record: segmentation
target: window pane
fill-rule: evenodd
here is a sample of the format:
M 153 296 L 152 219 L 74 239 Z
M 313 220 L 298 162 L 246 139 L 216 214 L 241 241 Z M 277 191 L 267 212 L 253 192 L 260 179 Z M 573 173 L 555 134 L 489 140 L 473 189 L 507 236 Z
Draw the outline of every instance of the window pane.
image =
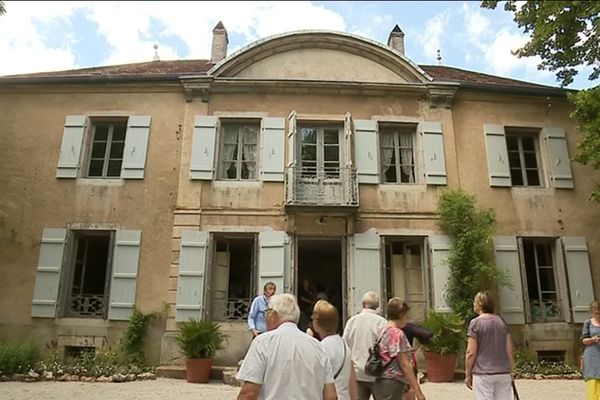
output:
M 536 153 L 534 152 L 524 152 L 525 166 L 527 168 L 537 168 L 537 162 Z
M 245 144 L 256 144 L 257 142 L 258 132 L 258 128 L 253 126 L 246 126 L 242 127 L 242 135 L 244 143 Z
M 339 150 L 338 146 L 325 146 L 324 153 L 324 160 L 327 161 L 339 161 Z
M 126 130 L 126 126 L 123 122 L 123 124 L 115 124 L 114 126 L 112 138 L 113 141 L 123 141 L 125 140 Z
M 229 125 L 224 125 L 223 128 L 223 142 L 226 144 L 237 144 L 238 142 L 238 127 Z
M 540 268 L 539 271 L 541 291 L 556 291 L 556 287 L 554 277 L 554 272 L 552 268 Z
M 317 155 L 316 146 L 307 145 L 303 145 L 302 148 L 302 160 L 315 161 L 316 161 Z
M 301 142 L 304 143 L 312 143 L 316 144 L 316 130 L 312 128 L 302 128 L 301 131 Z
M 414 170 L 412 166 L 401 166 L 400 168 L 401 178 L 401 182 L 406 183 L 414 183 Z
M 242 149 L 242 155 L 241 159 L 244 161 L 255 161 L 256 157 L 256 145 L 244 145 Z
M 540 183 L 539 174 L 537 170 L 533 170 L 529 169 L 526 171 L 528 187 L 529 186 L 540 186 Z
M 256 179 L 256 163 L 254 162 L 243 162 L 242 164 L 241 175 L 241 179 Z
M 523 240 L 523 253 L 525 265 L 527 281 L 527 285 L 529 297 L 530 300 L 534 300 L 539 299 L 539 292 L 537 284 L 536 266 L 535 261 L 533 242 Z
M 106 125 L 96 125 L 95 128 L 94 141 L 106 141 L 108 137 L 108 126 Z
M 102 176 L 102 171 L 104 163 L 104 160 L 100 159 L 102 160 L 91 160 L 89 169 L 88 176 L 96 177 L 97 176 Z
M 522 144 L 524 152 L 525 151 L 531 151 L 535 152 L 535 141 L 533 137 L 529 137 L 525 136 L 521 138 L 522 140 Z
M 235 162 L 231 162 L 227 163 L 226 161 L 225 166 L 225 175 L 227 179 L 236 179 L 237 177 L 237 169 L 236 164 Z
M 384 182 L 393 183 L 397 183 L 397 181 L 396 170 L 395 165 L 391 165 L 384 168 Z
M 113 142 L 111 145 L 109 158 L 122 158 L 123 156 L 124 142 Z
M 513 186 L 521 186 L 524 184 L 523 180 L 522 171 L 519 169 L 512 169 L 510 170 L 511 176 L 511 182 Z
M 508 150 L 518 150 L 518 138 L 515 136 L 506 136 L 506 141 Z
M 92 153 L 91 156 L 93 158 L 104 158 L 105 156 L 106 146 L 106 142 L 94 142 L 92 149 Z
M 339 142 L 339 132 L 336 128 L 336 130 L 326 129 L 324 132 L 324 143 L 327 144 L 338 144 Z
M 109 160 L 108 167 L 107 176 L 120 176 L 122 160 L 120 159 L 116 159 L 114 160 Z
M 238 155 L 237 144 L 225 144 L 223 153 L 222 158 L 223 161 L 228 161 L 237 160 Z
M 511 168 L 521 168 L 521 164 L 520 157 L 518 152 L 510 151 L 508 153 L 509 160 L 509 164 Z
M 550 245 L 542 243 L 538 243 L 535 247 L 537 259 L 538 266 L 552 266 L 553 264 L 552 260 L 551 247 Z

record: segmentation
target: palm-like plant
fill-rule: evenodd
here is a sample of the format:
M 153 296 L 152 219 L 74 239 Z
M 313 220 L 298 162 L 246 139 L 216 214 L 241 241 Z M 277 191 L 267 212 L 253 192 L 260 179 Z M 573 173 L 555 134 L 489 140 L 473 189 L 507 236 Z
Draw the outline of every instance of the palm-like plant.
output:
M 422 326 L 428 329 L 433 333 L 433 337 L 429 343 L 423 345 L 425 351 L 433 352 L 443 354 L 458 353 L 462 348 L 465 342 L 466 338 L 464 321 L 457 314 L 440 313 L 433 310 L 430 310 Z
M 196 359 L 212 359 L 217 351 L 224 348 L 224 344 L 227 340 L 227 335 L 222 333 L 219 324 L 213 321 L 206 320 L 190 319 L 190 320 L 179 323 L 179 331 L 175 339 L 181 350 L 186 357 Z

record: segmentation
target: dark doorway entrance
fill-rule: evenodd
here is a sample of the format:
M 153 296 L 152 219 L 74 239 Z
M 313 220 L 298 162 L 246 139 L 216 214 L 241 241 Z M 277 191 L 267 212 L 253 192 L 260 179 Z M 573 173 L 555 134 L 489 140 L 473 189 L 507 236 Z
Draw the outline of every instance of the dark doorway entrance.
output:
M 301 310 L 301 316 L 299 324 L 300 329 L 304 330 L 308 327 L 313 303 L 320 298 L 324 298 L 336 307 L 340 315 L 340 332 L 345 316 L 344 296 L 345 290 L 345 275 L 343 265 L 343 241 L 339 238 L 298 238 L 297 245 L 297 261 L 298 269 L 297 290 L 298 300 Z

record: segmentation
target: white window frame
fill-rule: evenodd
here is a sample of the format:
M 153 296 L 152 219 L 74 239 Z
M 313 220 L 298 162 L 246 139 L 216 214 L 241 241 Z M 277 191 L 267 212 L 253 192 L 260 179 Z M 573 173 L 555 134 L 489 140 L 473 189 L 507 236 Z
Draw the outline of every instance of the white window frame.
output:
M 218 133 L 219 141 L 219 150 L 217 158 L 217 180 L 226 181 L 259 181 L 259 161 L 261 156 L 260 151 L 261 121 L 257 119 L 221 119 L 219 123 L 219 129 Z M 256 127 L 256 142 L 251 145 L 255 145 L 255 156 L 254 161 L 255 165 L 254 178 L 242 178 L 242 158 L 244 144 L 243 139 L 242 129 L 249 126 Z M 236 165 L 236 178 L 227 178 L 224 158 L 225 150 L 225 128 L 238 127 L 237 140 L 237 152 L 235 160 L 226 160 L 230 162 L 234 161 Z
M 420 155 L 420 143 L 418 139 L 417 128 L 417 124 L 407 123 L 384 124 L 379 123 L 378 131 L 379 133 L 379 138 L 380 166 L 379 164 L 381 178 L 379 183 L 386 185 L 409 185 L 421 183 L 421 176 L 423 168 L 419 165 Z M 399 181 L 401 174 L 400 170 L 403 164 L 399 164 L 400 156 L 400 149 L 399 136 L 405 134 L 410 135 L 412 140 L 412 154 L 413 162 L 412 166 L 413 174 L 413 182 L 405 182 Z M 394 133 L 394 141 L 393 148 L 396 165 L 395 165 L 397 182 L 388 182 L 385 178 L 385 169 L 383 155 L 383 151 L 384 147 L 382 137 L 383 134 L 389 134 Z M 412 132 L 403 132 L 408 130 Z
M 91 179 L 117 179 L 121 178 L 122 167 L 124 158 L 125 144 L 127 135 L 128 121 L 128 117 L 116 118 L 91 118 L 90 123 L 90 133 L 87 142 L 87 150 L 85 153 L 85 164 L 84 177 Z M 90 169 L 92 161 L 92 156 L 95 140 L 97 127 L 101 124 L 108 124 L 108 130 L 106 142 L 106 146 L 103 158 L 103 166 L 101 175 L 90 175 Z M 123 152 L 122 150 L 120 158 L 121 162 L 118 169 L 118 175 L 108 175 L 108 167 L 110 160 L 114 160 L 118 158 L 110 158 L 110 153 L 113 143 L 113 134 L 116 124 L 124 124 L 125 134 L 122 140 Z
M 545 187 L 544 174 L 543 168 L 544 166 L 542 161 L 540 139 L 540 133 L 539 129 L 535 129 L 516 127 L 505 127 L 505 136 L 509 167 L 512 187 Z M 523 144 L 523 137 L 533 138 L 535 152 L 539 185 L 531 185 L 528 183 L 527 170 L 525 163 Z M 512 175 L 512 170 L 514 169 L 510 162 L 510 156 L 511 150 L 509 149 L 508 142 L 509 137 L 518 139 L 518 151 L 520 163 L 520 173 L 524 184 L 518 185 L 513 182 Z
M 323 179 L 327 181 L 340 181 L 341 171 L 343 167 L 343 134 L 344 128 L 343 124 L 330 124 L 303 122 L 298 122 L 297 133 L 297 159 L 299 162 L 298 166 L 300 170 L 300 175 L 302 179 Z M 316 150 L 316 166 L 314 170 L 314 174 L 309 173 L 305 169 L 304 163 L 305 161 L 302 156 L 303 138 L 302 129 L 314 129 L 316 132 L 316 140 L 314 145 Z M 337 167 L 337 176 L 333 175 L 328 175 L 325 163 L 325 150 L 326 146 L 337 146 L 338 150 L 338 156 Z M 324 140 L 325 134 L 325 130 L 337 130 L 338 134 L 338 140 L 337 144 L 326 144 Z

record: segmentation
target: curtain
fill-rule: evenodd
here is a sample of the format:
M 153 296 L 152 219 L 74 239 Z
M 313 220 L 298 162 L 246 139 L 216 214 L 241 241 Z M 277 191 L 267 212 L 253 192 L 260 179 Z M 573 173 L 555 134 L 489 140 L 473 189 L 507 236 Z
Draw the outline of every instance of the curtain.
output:
M 244 127 L 242 131 L 242 163 L 243 161 L 242 172 L 246 166 L 248 174 L 247 179 L 256 179 L 256 159 L 257 141 L 258 131 L 256 127 Z
M 237 169 L 235 160 L 237 155 L 238 141 L 238 127 L 224 127 L 223 143 L 223 152 L 222 156 L 223 164 L 223 176 L 234 180 L 237 176 Z
M 413 148 L 413 142 L 411 134 L 403 133 L 399 133 L 399 142 L 402 174 L 409 176 L 409 183 L 414 183 L 414 179 Z

